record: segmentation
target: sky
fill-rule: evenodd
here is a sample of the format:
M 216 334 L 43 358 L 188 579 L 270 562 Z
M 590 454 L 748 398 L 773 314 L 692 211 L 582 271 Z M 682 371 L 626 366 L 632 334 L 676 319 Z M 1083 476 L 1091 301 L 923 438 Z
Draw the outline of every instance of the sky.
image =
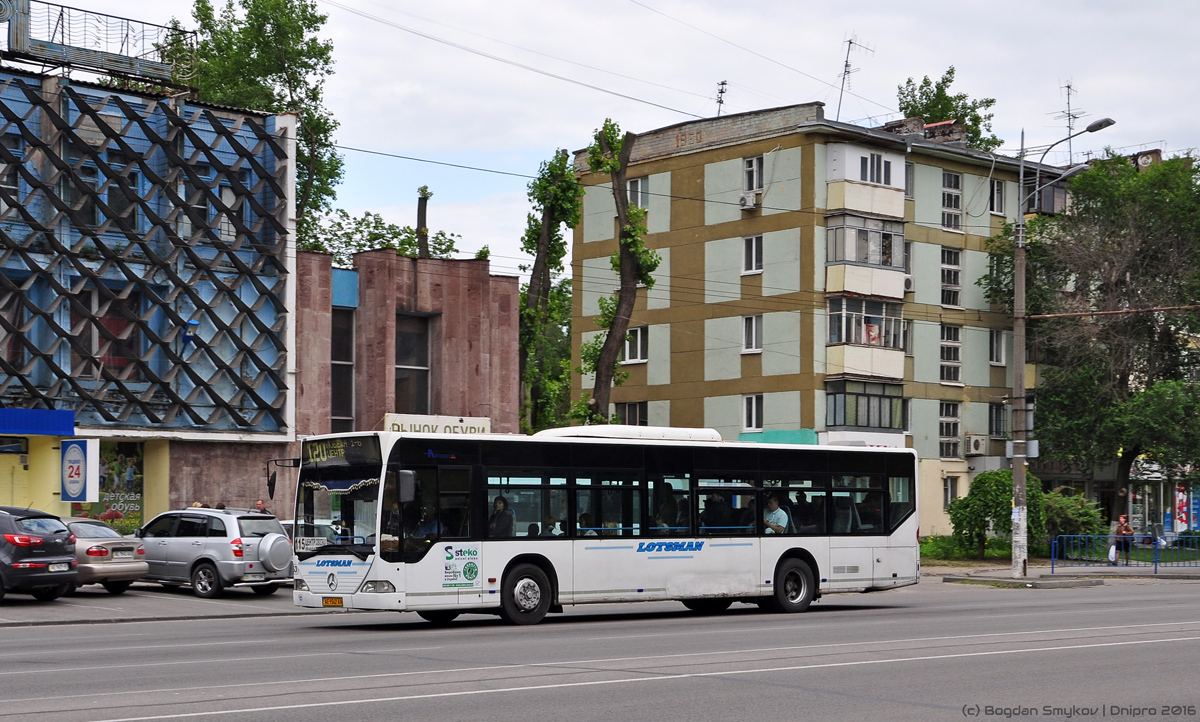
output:
M 531 260 L 519 250 L 529 208 L 525 185 L 556 149 L 581 150 L 606 117 L 637 133 L 717 113 L 717 82 L 727 81 L 722 115 L 820 100 L 829 119 L 839 115 L 839 85 L 850 39 L 848 88 L 840 97 L 840 119 L 872 127 L 898 117 L 896 91 L 909 77 L 938 79 L 951 64 L 957 69 L 953 91 L 996 99 L 992 131 L 1005 141 L 1000 152 L 1016 153 L 1024 129 L 1027 147 L 1044 146 L 1066 136 L 1067 83 L 1079 130 L 1094 120 L 1111 116 L 1116 125 L 1072 141 L 1075 162 L 1107 147 L 1126 153 L 1157 147 L 1172 156 L 1200 147 L 1200 111 L 1195 78 L 1200 66 L 1200 6 L 1191 0 L 1128 3 L 1111 0 L 962 2 L 860 0 L 851 4 L 766 0 L 752 3 L 705 0 L 463 0 L 451 3 L 408 0 L 316 0 L 328 19 L 322 36 L 334 43 L 335 73 L 326 84 L 327 105 L 341 124 L 336 136 L 347 170 L 335 204 L 356 216 L 369 209 L 400 225 L 415 225 L 417 187 L 430 186 L 429 228 L 459 234 L 463 258 L 488 245 L 494 273 L 514 274 Z M 192 0 L 56 0 L 61 4 L 161 24 L 177 17 L 189 26 Z M 508 175 L 375 155 L 350 148 L 499 171 Z M 1066 164 L 1065 143 L 1051 152 L 1046 161 Z

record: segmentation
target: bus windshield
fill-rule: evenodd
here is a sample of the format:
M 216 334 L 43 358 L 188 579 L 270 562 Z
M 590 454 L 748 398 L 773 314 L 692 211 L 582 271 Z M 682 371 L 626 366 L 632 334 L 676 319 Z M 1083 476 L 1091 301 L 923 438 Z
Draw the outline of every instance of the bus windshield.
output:
M 382 459 L 378 436 L 352 436 L 305 441 L 303 445 L 295 517 L 294 547 L 298 558 L 303 560 L 317 554 L 338 553 L 351 553 L 363 559 L 374 551 L 377 540 L 377 510 L 382 470 Z

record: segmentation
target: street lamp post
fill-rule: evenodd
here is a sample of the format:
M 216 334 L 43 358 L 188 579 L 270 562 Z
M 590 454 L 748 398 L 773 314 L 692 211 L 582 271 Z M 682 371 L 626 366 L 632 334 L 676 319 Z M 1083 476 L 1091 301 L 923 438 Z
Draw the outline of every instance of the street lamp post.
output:
M 1014 252 L 1014 303 L 1013 386 L 1012 393 L 1014 409 L 1012 467 L 1013 497 L 1012 526 L 1012 576 L 1017 579 L 1027 577 L 1028 547 L 1027 528 L 1026 465 L 1027 452 L 1025 360 L 1026 351 L 1025 310 L 1026 225 L 1024 207 L 1029 198 L 1047 186 L 1073 176 L 1088 169 L 1087 165 L 1075 166 L 1042 186 L 1036 185 L 1029 194 L 1023 194 L 1025 162 L 1024 129 L 1021 138 L 1017 224 L 1015 231 L 1016 238 Z M 1041 165 L 1050 149 L 1059 144 L 1084 133 L 1094 132 L 1115 124 L 1111 118 L 1094 121 L 1084 130 L 1066 137 L 1048 146 L 1038 162 L 1039 179 Z

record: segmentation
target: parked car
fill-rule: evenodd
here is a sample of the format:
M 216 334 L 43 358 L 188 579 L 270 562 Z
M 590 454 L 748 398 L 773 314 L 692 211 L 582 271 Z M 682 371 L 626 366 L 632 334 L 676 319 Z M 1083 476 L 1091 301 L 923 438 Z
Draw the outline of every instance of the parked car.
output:
M 77 577 L 75 554 L 76 537 L 58 517 L 43 511 L 27 508 L 0 506 L 0 599 L 8 592 L 28 593 L 41 601 L 53 600 L 73 588 Z
M 77 538 L 76 546 L 77 574 L 76 587 L 88 584 L 100 583 L 110 594 L 123 594 L 133 582 L 145 576 L 149 568 L 145 558 L 144 546 L 138 539 L 126 537 L 102 521 L 88 518 L 68 518 L 63 520 L 69 529 Z
M 142 540 L 149 569 L 145 578 L 169 586 L 190 584 L 196 596 L 208 598 L 219 596 L 228 586 L 249 586 L 259 595 L 273 594 L 282 582 L 291 580 L 292 545 L 279 521 L 272 515 L 245 509 L 188 508 L 161 514 L 137 531 L 135 536 Z

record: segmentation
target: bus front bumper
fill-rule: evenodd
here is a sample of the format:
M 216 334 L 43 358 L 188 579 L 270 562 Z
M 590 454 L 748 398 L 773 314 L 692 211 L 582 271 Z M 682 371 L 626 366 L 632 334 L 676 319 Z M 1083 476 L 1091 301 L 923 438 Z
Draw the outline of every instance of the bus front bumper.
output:
M 320 608 L 330 610 L 345 610 L 349 609 L 368 610 L 403 611 L 405 607 L 404 593 L 354 593 L 348 594 L 326 593 L 314 593 L 310 591 L 293 590 L 293 602 L 296 606 L 308 608 Z

